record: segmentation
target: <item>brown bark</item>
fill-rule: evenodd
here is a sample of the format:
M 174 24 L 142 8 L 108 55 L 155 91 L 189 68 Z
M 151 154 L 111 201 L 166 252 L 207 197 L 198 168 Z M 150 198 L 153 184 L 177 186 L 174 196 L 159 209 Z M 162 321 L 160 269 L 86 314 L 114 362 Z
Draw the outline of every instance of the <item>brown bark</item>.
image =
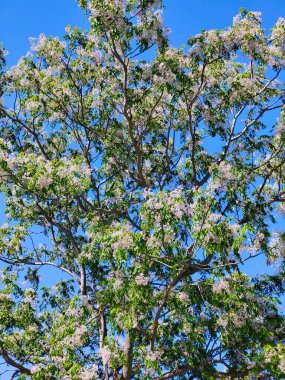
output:
M 133 351 L 133 342 L 131 338 L 130 333 L 131 332 L 127 331 L 126 336 L 126 338 L 124 346 L 124 352 L 126 360 L 126 362 L 123 367 L 123 380 L 131 380 L 132 372 Z

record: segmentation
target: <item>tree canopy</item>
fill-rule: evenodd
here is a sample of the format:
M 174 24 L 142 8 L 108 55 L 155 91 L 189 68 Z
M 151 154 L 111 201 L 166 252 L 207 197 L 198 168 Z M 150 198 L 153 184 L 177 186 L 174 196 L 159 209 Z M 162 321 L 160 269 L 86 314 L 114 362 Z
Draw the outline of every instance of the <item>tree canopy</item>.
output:
M 90 23 L 88 31 L 68 26 L 64 40 L 43 35 L 31 40 L 31 51 L 12 68 L 1 67 L 0 86 L 2 97 L 0 105 L 0 176 L 7 220 L 0 228 L 1 289 L 0 294 L 0 353 L 13 379 L 147 380 L 240 378 L 281 379 L 285 376 L 284 316 L 280 300 L 284 290 L 285 235 L 282 226 L 285 200 L 284 177 L 285 110 L 284 105 L 285 20 L 280 17 L 268 35 L 262 28 L 260 14 L 242 9 L 229 27 L 223 30 L 205 30 L 178 48 L 171 46 L 162 17 L 163 5 L 160 0 L 79 0 Z M 268 267 L 252 277 L 244 273 L 244 262 L 254 267 L 256 256 L 262 256 Z M 1 66 L 5 64 L 3 48 L 0 57 Z

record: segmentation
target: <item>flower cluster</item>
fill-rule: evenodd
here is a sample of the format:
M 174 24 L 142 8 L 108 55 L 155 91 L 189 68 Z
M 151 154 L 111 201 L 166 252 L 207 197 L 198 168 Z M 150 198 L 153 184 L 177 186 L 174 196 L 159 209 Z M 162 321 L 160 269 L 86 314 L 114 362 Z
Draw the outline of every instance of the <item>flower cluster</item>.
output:
M 231 288 L 230 283 L 228 278 L 223 278 L 218 282 L 213 284 L 213 292 L 216 293 L 226 292 L 226 293 L 231 291 Z
M 195 36 L 181 49 L 170 46 L 163 20 L 163 1 L 157 0 L 78 0 L 90 23 L 89 32 L 68 26 L 63 40 L 43 35 L 31 40 L 31 51 L 9 70 L 3 73 L 4 55 L 0 48 L 0 142 L 0 187 L 5 196 L 2 213 L 8 220 L 0 228 L 1 289 L 0 297 L 1 351 L 6 364 L 15 368 L 14 378 L 59 379 L 127 378 L 140 379 L 184 378 L 241 377 L 247 378 L 261 371 L 275 378 L 284 378 L 284 316 L 278 307 L 278 297 L 283 295 L 285 239 L 280 220 L 284 213 L 284 80 L 285 50 L 284 19 L 279 19 L 268 36 L 261 26 L 261 14 L 243 10 L 225 30 L 206 30 Z M 242 271 L 266 272 L 253 264 L 256 256 L 264 256 L 268 264 L 278 263 L 278 271 L 258 274 L 251 279 Z

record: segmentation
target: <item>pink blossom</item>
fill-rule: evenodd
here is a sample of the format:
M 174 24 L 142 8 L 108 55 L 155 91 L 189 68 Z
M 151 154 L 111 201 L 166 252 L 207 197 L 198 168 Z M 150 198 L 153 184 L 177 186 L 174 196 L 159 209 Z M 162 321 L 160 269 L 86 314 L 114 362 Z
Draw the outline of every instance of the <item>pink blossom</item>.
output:
M 229 282 L 227 278 L 223 278 L 218 282 L 213 284 L 213 288 L 212 288 L 214 293 L 221 293 L 222 291 L 229 292 L 230 290 L 230 286 Z
M 141 285 L 144 286 L 148 285 L 150 278 L 141 273 L 142 274 L 137 275 L 135 278 L 135 282 L 137 285 Z
M 189 294 L 186 292 L 184 291 L 182 291 L 177 294 L 177 295 L 180 301 L 188 301 L 189 299 Z
M 34 365 L 30 370 L 31 374 L 35 374 L 41 370 L 42 366 L 38 365 Z

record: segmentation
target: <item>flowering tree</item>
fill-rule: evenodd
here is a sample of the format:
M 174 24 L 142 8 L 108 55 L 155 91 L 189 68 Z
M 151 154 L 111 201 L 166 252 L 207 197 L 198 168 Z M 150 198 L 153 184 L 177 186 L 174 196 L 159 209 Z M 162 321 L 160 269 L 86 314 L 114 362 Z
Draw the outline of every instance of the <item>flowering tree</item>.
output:
M 80 0 L 90 22 L 90 31 L 68 27 L 64 41 L 43 35 L 32 41 L 31 52 L 0 77 L 0 89 L 6 95 L 0 107 L 0 161 L 1 191 L 5 194 L 7 222 L 0 228 L 0 259 L 2 263 L 0 301 L 0 354 L 15 379 L 121 379 L 170 379 L 265 378 L 282 379 L 285 374 L 284 317 L 278 304 L 284 289 L 284 236 L 280 221 L 284 211 L 285 191 L 284 187 L 285 97 L 282 75 L 285 59 L 285 19 L 279 19 L 268 37 L 262 28 L 259 13 L 242 10 L 226 30 L 208 30 L 190 39 L 185 47 L 178 49 L 170 46 L 162 19 L 162 5 L 160 0 Z M 252 278 L 243 273 L 243 262 L 255 264 L 254 258 L 260 255 L 275 267 L 273 274 L 260 274 Z M 54 285 L 50 286 L 41 279 L 41 274 L 48 275 L 50 270 L 59 274 L 50 278 Z

